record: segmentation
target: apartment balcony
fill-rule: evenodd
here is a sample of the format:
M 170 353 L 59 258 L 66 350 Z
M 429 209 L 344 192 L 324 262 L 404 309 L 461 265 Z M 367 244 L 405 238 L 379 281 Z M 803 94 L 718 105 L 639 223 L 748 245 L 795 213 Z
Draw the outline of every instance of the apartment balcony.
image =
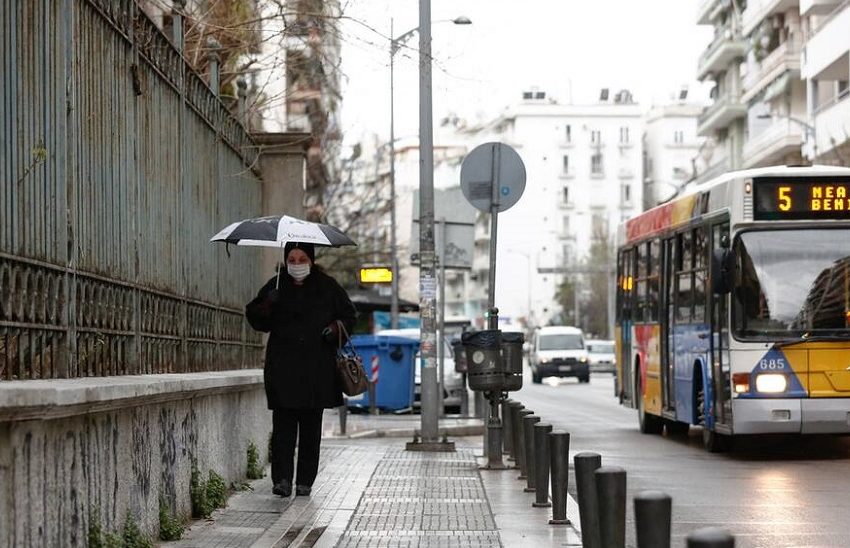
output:
M 777 119 L 761 133 L 750 139 L 743 146 L 743 168 L 750 168 L 786 164 L 789 157 L 799 157 L 804 139 L 804 130 L 801 125 L 788 119 Z
M 790 72 L 794 78 L 799 78 L 801 49 L 792 43 L 784 42 L 762 60 L 758 69 L 744 80 L 744 93 L 742 97 L 742 102 L 747 103 L 783 75 Z M 768 91 L 780 92 L 785 90 L 771 87 Z M 771 97 L 765 97 L 766 101 Z M 789 83 L 786 78 L 785 83 Z
M 710 25 L 714 19 L 723 9 L 722 4 L 720 0 L 701 0 L 697 7 L 697 25 Z
M 760 3 L 756 2 L 749 2 L 742 15 L 742 34 L 748 37 L 764 19 L 776 13 L 781 13 L 798 7 L 800 0 L 762 0 Z
M 730 123 L 739 118 L 746 116 L 747 110 L 747 106 L 741 100 L 739 94 L 730 94 L 717 98 L 714 104 L 708 107 L 698 119 L 697 135 L 709 137 L 719 128 L 727 127 Z
M 827 153 L 836 149 L 845 149 L 850 147 L 850 139 L 848 135 L 847 121 L 850 120 L 850 90 L 845 90 L 845 92 L 826 104 L 820 106 L 814 117 L 815 141 L 816 150 L 807 151 L 810 157 L 822 157 Z M 846 154 L 835 154 L 834 156 L 842 156 Z
M 847 39 L 848 29 L 850 29 L 850 3 L 845 1 L 840 7 L 835 9 L 821 24 L 817 31 L 810 37 L 805 46 L 801 70 L 802 79 L 835 80 L 848 79 L 848 63 L 847 59 L 849 47 Z
M 732 61 L 745 57 L 748 47 L 747 43 L 738 32 L 734 32 L 730 27 L 721 32 L 702 54 L 699 59 L 697 77 L 700 81 L 710 78 L 712 73 L 726 70 Z
M 800 0 L 800 15 L 804 17 L 815 15 L 821 16 L 829 14 L 841 4 L 842 0 Z

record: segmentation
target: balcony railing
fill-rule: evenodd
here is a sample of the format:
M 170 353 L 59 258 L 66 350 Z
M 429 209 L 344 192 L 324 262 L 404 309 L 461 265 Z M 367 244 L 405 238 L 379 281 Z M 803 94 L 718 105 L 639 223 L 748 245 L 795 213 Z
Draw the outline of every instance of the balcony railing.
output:
M 704 136 L 710 136 L 715 129 L 728 126 L 735 119 L 745 116 L 747 111 L 746 105 L 742 103 L 738 94 L 730 94 L 718 98 L 713 105 L 709 106 L 698 119 L 698 125 L 697 134 Z
M 786 156 L 800 153 L 804 135 L 804 129 L 800 124 L 788 119 L 778 119 L 771 124 L 763 131 L 746 142 L 743 151 L 745 168 L 772 165 L 784 162 Z
M 762 60 L 758 69 L 746 78 L 744 82 L 745 91 L 741 101 L 746 103 L 769 85 L 785 72 L 790 71 L 799 71 L 801 49 L 796 44 L 786 41 L 781 44 Z
M 747 50 L 747 45 L 739 33 L 731 25 L 720 32 L 719 34 L 700 57 L 697 78 L 701 80 L 705 79 L 712 73 L 726 69 L 733 60 L 745 57 Z

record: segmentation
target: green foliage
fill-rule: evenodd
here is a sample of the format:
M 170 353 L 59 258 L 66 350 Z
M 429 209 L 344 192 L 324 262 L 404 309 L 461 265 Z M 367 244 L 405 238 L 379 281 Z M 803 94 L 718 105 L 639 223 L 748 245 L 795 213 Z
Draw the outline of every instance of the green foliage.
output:
M 164 498 L 160 498 L 159 511 L 159 515 L 160 531 L 159 536 L 160 540 L 179 540 L 183 534 L 184 528 L 180 520 L 171 513 L 170 508 Z
M 209 518 L 215 508 L 222 508 L 226 505 L 227 491 L 226 485 L 223 478 L 213 470 L 209 470 L 208 478 L 205 482 L 202 478 L 195 462 L 192 465 L 190 484 L 190 493 L 192 509 L 192 516 L 195 518 Z
M 89 548 L 154 548 L 154 543 L 143 535 L 131 513 L 128 510 L 123 529 L 120 534 L 116 532 L 104 533 L 97 511 L 92 510 L 90 514 L 88 536 L 88 544 Z
M 133 517 L 128 511 L 122 532 L 123 548 L 153 548 L 153 544 L 151 540 L 145 537 L 142 533 Z
M 259 452 L 257 447 L 253 442 L 249 442 L 247 449 L 247 479 L 260 479 L 264 476 L 264 472 L 259 462 Z
M 212 509 L 218 508 L 222 508 L 226 506 L 227 492 L 226 485 L 223 478 L 218 474 L 212 470 L 209 470 L 208 480 L 206 486 L 207 500 Z
M 89 517 L 88 542 L 88 546 L 91 548 L 105 548 L 103 533 L 98 513 L 92 510 Z
M 196 463 L 192 463 L 190 486 L 190 493 L 192 512 L 192 517 L 197 518 L 206 518 L 210 517 L 211 513 L 214 508 L 210 506 L 207 497 L 207 482 L 203 481 L 197 468 Z

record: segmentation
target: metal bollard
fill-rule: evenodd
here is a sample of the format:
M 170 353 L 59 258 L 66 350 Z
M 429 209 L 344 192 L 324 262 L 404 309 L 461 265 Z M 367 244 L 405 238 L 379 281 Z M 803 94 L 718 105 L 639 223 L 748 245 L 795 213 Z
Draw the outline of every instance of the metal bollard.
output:
M 582 548 L 602 548 L 599 533 L 599 517 L 594 472 L 601 467 L 601 455 L 594 452 L 582 452 L 575 455 L 574 462 L 577 495 L 582 533 Z
M 626 483 L 626 472 L 623 468 L 612 466 L 602 466 L 594 472 L 596 487 L 597 501 L 599 509 L 599 521 L 600 541 L 605 548 L 625 548 Z
M 375 415 L 378 413 L 376 405 L 376 383 L 369 381 L 368 382 L 369 411 L 369 415 Z
M 510 454 L 513 442 L 511 426 L 511 418 L 510 405 L 515 401 L 511 399 L 505 399 L 502 404 L 503 441 L 503 454 Z
M 342 404 L 344 405 L 338 407 L 338 411 L 340 427 L 340 435 L 346 435 L 347 425 L 347 415 L 348 411 L 346 403 Z
M 515 463 L 514 469 L 518 467 L 516 463 L 518 447 L 517 441 L 518 437 L 518 430 L 517 426 L 519 419 L 518 414 L 520 410 L 524 409 L 524 405 L 519 402 L 515 402 L 508 408 L 511 415 L 511 432 L 512 438 L 511 442 L 509 460 L 513 460 Z
M 713 527 L 706 527 L 698 530 L 687 536 L 686 543 L 687 548 L 734 548 L 735 544 L 735 540 L 733 535 L 724 529 Z
M 672 500 L 670 496 L 660 491 L 645 491 L 636 495 L 634 499 L 634 508 L 638 548 L 671 548 L 671 526 Z
M 523 492 L 535 492 L 535 484 L 534 465 L 535 461 L 533 429 L 535 424 L 540 422 L 540 417 L 533 415 L 528 415 L 523 418 L 524 450 L 524 474 L 526 477 L 526 486 Z
M 569 473 L 569 447 L 570 433 L 563 431 L 552 431 L 549 435 L 552 493 L 552 519 L 549 520 L 549 524 L 570 524 L 566 516 L 567 508 L 567 496 Z
M 533 507 L 550 507 L 551 505 L 548 498 L 549 494 L 549 477 L 550 459 L 549 434 L 553 429 L 551 424 L 543 423 L 538 423 L 533 426 L 534 450 L 535 502 L 531 503 Z
M 515 423 L 514 433 L 515 435 L 514 440 L 516 456 L 516 467 L 521 471 L 517 479 L 520 480 L 526 480 L 525 453 L 524 422 L 525 417 L 533 414 L 533 411 L 526 409 L 522 409 L 517 412 L 517 420 Z

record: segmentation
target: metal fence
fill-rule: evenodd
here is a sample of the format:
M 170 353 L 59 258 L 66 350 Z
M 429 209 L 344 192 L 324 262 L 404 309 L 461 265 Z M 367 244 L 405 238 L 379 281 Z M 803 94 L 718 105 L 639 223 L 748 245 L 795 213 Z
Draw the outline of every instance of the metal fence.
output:
M 242 307 L 262 283 L 258 253 L 247 251 L 230 260 L 223 248 L 207 243 L 212 234 L 230 222 L 259 214 L 261 203 L 261 184 L 255 171 L 257 150 L 244 129 L 202 79 L 187 66 L 179 52 L 132 0 L 0 0 L 0 185 L 0 380 L 220 370 L 258 366 L 261 356 L 261 338 L 243 320 Z

